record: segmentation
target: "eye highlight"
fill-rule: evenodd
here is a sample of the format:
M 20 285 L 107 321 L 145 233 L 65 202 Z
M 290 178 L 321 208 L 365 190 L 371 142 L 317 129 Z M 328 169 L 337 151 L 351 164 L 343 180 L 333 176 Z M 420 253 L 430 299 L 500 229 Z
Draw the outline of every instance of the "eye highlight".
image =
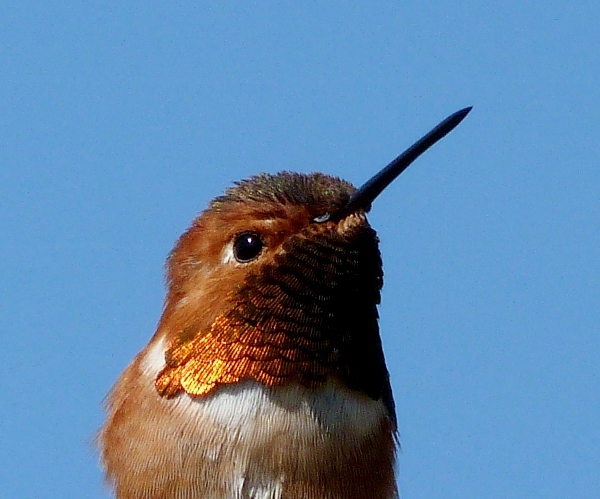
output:
M 258 234 L 251 232 L 244 232 L 236 237 L 233 243 L 233 254 L 236 260 L 240 263 L 247 263 L 257 258 L 261 252 L 264 246 L 264 243 Z

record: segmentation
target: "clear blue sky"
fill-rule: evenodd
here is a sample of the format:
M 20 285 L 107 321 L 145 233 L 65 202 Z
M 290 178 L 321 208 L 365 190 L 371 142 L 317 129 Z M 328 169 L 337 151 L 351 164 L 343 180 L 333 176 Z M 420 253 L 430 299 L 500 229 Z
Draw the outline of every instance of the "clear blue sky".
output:
M 103 418 L 100 402 L 119 373 L 153 334 L 163 301 L 163 262 L 176 238 L 207 203 L 233 181 L 263 171 L 324 171 L 360 184 L 443 117 L 469 104 L 475 109 L 456 130 L 414 164 L 376 203 L 369 219 L 380 234 L 386 280 L 381 309 L 381 330 L 396 399 L 402 444 L 398 478 L 403 498 L 587 498 L 600 496 L 600 98 L 600 7 L 597 2 L 439 2 L 222 2 L 216 7 L 158 2 L 87 3 L 71 2 L 4 2 L 0 8 L 0 138 L 1 371 L 0 478 L 4 498 L 107 498 L 92 441 Z

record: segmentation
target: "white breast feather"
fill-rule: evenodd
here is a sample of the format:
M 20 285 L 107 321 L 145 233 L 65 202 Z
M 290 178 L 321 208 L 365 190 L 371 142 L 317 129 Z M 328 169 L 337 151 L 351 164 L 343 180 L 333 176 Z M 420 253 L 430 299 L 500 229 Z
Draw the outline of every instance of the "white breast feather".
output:
M 382 401 L 375 401 L 364 395 L 341 386 L 329 383 L 316 390 L 310 390 L 297 386 L 270 388 L 252 380 L 223 386 L 206 396 L 194 398 L 184 394 L 168 401 L 173 404 L 173 412 L 185 417 L 197 427 L 215 426 L 221 428 L 218 441 L 214 441 L 212 446 L 205 446 L 205 458 L 215 459 L 226 449 L 234 454 L 230 456 L 236 464 L 230 483 L 235 484 L 233 493 L 237 499 L 280 499 L 284 476 L 249 476 L 249 455 L 253 448 L 269 444 L 275 436 L 285 435 L 307 442 L 330 439 L 356 440 L 357 445 L 360 440 L 374 431 L 387 416 L 387 411 Z M 166 342 L 162 337 L 147 352 L 141 363 L 142 370 L 152 384 L 165 363 Z M 314 453 L 314 448 L 309 446 L 308 451 Z

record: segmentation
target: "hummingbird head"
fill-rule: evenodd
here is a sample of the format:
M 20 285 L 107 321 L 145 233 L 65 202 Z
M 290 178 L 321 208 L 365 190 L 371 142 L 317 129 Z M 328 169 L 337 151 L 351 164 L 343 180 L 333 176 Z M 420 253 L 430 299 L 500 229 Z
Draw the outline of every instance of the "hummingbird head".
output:
M 363 208 L 335 217 L 348 203 L 356 189 L 348 182 L 319 173 L 305 174 L 284 172 L 274 175 L 263 174 L 238 183 L 212 202 L 178 241 L 168 260 L 167 268 L 168 294 L 160 328 L 168 337 L 167 365 L 156 381 L 159 392 L 169 397 L 183 390 L 194 396 L 208 393 L 219 384 L 252 379 L 274 387 L 294 381 L 313 388 L 331 377 L 355 387 L 359 377 L 356 367 L 371 349 L 382 373 L 386 370 L 380 350 L 376 308 L 382 283 L 382 267 L 377 237 L 367 220 Z
M 172 397 L 184 391 L 193 397 L 208 394 L 218 386 L 250 379 L 272 387 L 295 383 L 314 389 L 328 381 L 339 382 L 374 399 L 383 398 L 393 418 L 393 402 L 379 335 L 377 306 L 383 281 L 382 265 L 377 238 L 366 217 L 373 201 L 416 157 L 456 126 L 468 112 L 469 107 L 449 117 L 357 190 L 346 181 L 320 173 L 304 174 L 285 172 L 273 175 L 262 174 L 240 182 L 215 199 L 179 239 L 167 262 L 167 298 L 157 333 L 167 340 L 166 364 L 155 380 L 156 387 L 161 396 Z

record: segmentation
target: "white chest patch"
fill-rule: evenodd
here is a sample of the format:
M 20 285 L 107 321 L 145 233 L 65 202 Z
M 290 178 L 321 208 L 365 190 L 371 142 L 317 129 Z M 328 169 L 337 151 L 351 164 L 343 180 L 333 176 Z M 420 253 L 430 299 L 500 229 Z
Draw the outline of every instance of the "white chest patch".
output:
M 230 480 L 233 498 L 277 499 L 281 496 L 282 484 L 285 480 L 285 466 L 281 464 L 289 461 L 309 463 L 319 459 L 327 452 L 352 452 L 368 437 L 378 430 L 388 414 L 383 403 L 334 383 L 328 383 L 316 391 L 295 385 L 271 388 L 254 381 L 245 381 L 237 384 L 220 386 L 208 396 L 193 398 L 183 394 L 163 402 L 170 405 L 171 415 L 184 423 L 187 442 L 193 445 L 194 439 L 205 458 L 214 462 L 225 461 L 232 463 Z M 141 363 L 142 370 L 151 384 L 164 365 L 165 342 L 162 338 L 148 350 Z

